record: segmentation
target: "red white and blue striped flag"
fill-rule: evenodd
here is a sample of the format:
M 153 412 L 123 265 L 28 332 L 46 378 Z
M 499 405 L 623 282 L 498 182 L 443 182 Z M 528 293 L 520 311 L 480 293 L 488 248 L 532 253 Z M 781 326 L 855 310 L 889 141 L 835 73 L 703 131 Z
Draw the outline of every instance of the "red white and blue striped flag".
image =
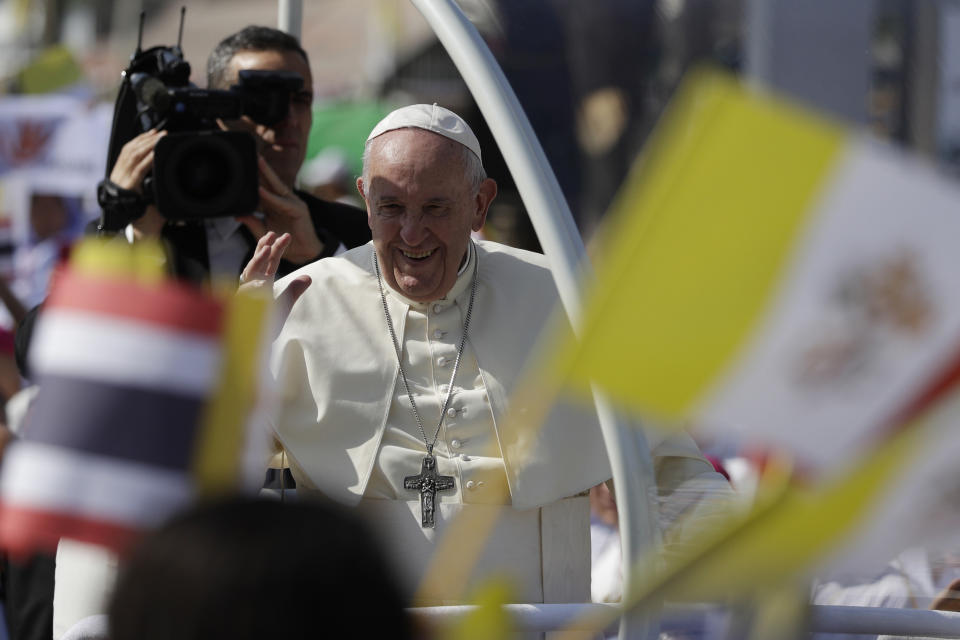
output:
M 120 549 L 141 530 L 158 524 L 209 487 L 234 488 L 240 479 L 245 449 L 250 443 L 247 420 L 258 394 L 256 372 L 267 301 L 235 300 L 226 296 L 219 297 L 152 274 L 147 277 L 116 267 L 116 257 L 103 259 L 108 253 L 132 249 L 98 246 L 81 250 L 71 269 L 59 278 L 39 318 L 30 357 L 40 390 L 25 423 L 22 440 L 9 447 L 0 473 L 0 546 L 14 553 L 54 547 L 61 536 Z M 244 331 L 230 318 L 239 311 L 242 306 Z

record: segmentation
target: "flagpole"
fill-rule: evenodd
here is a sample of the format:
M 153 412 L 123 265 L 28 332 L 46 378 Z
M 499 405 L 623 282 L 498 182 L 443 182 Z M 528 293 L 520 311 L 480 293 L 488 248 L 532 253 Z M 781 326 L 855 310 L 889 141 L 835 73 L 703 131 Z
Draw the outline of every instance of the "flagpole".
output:
M 452 0 L 411 0 L 427 21 L 455 64 L 477 103 L 500 149 L 513 177 L 550 266 L 565 310 L 575 330 L 579 328 L 582 304 L 580 282 L 590 274 L 584 245 L 569 208 L 538 140 L 521 106 L 501 69 L 477 31 Z M 629 588 L 632 568 L 643 552 L 653 547 L 659 536 L 655 518 L 648 497 L 654 482 L 653 465 L 646 439 L 640 431 L 618 422 L 606 399 L 595 388 L 594 398 L 617 492 L 622 552 L 622 572 L 625 591 Z M 620 629 L 620 638 L 657 637 L 659 624 L 655 616 L 639 612 L 623 616 Z

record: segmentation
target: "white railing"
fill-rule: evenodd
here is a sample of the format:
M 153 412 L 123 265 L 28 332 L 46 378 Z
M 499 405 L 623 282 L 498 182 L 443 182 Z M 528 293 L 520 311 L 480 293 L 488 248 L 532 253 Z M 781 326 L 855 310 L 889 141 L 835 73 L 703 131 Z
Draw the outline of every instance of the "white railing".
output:
M 613 612 L 619 609 L 619 605 L 587 603 L 588 604 L 514 604 L 504 605 L 504 609 L 510 616 L 515 632 L 545 632 L 577 627 L 571 627 L 578 619 L 587 614 L 606 611 Z M 478 607 L 470 605 L 411 608 L 407 609 L 413 616 L 429 628 L 438 629 L 453 625 Z
M 946 638 L 960 638 L 960 613 L 943 611 L 842 606 L 814 605 L 811 609 L 811 630 L 821 632 L 837 633 Z
M 905 636 L 941 638 L 960 638 L 960 613 L 939 611 L 869 607 L 810 605 L 809 631 L 823 633 Z M 619 605 L 589 603 L 585 604 L 513 604 L 504 606 L 517 632 L 545 632 L 570 628 L 578 620 L 595 613 L 616 611 Z M 454 624 L 477 607 L 471 606 L 440 606 L 408 609 L 413 616 L 431 628 L 441 628 Z M 704 608 L 696 605 L 690 606 L 667 605 L 664 610 L 664 620 L 692 618 L 704 615 Z M 720 609 L 710 608 L 714 612 Z

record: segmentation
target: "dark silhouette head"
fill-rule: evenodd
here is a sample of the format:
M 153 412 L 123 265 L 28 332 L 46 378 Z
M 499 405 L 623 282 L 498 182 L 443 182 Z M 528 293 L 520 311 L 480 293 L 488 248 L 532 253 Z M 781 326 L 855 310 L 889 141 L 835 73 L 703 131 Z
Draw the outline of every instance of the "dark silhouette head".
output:
M 411 632 L 402 597 L 374 540 L 353 514 L 338 505 L 312 502 L 283 503 L 263 500 L 233 499 L 192 509 L 143 539 L 127 560 L 119 576 L 109 613 L 112 640 L 261 640 L 272 636 L 286 640 L 348 637 L 411 638 Z

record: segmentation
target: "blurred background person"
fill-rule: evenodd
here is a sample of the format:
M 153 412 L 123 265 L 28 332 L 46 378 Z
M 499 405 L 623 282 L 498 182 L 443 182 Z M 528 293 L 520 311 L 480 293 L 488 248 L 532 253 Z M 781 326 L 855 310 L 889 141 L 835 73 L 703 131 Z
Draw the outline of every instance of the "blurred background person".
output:
M 29 197 L 29 239 L 27 243 L 18 247 L 14 253 L 14 274 L 11 289 L 19 302 L 28 309 L 40 304 L 46 297 L 55 269 L 66 261 L 72 245 L 82 233 L 84 221 L 75 198 L 70 198 L 54 193 L 35 191 Z M 19 320 L 13 312 L 15 325 Z
M 48 640 L 52 637 L 55 564 L 55 556 L 51 553 L 39 553 L 30 558 L 11 559 L 0 553 L 0 591 L 3 595 L 3 613 L 12 640 Z M 30 372 L 28 366 L 28 355 L 34 327 L 41 305 L 23 313 L 16 330 L 13 353 L 19 378 L 24 380 L 25 386 L 6 401 L 4 407 L 4 425 L 0 426 L 0 465 L 3 465 L 3 453 L 6 446 L 15 439 L 22 426 L 31 402 L 36 396 L 38 387 L 30 382 Z

